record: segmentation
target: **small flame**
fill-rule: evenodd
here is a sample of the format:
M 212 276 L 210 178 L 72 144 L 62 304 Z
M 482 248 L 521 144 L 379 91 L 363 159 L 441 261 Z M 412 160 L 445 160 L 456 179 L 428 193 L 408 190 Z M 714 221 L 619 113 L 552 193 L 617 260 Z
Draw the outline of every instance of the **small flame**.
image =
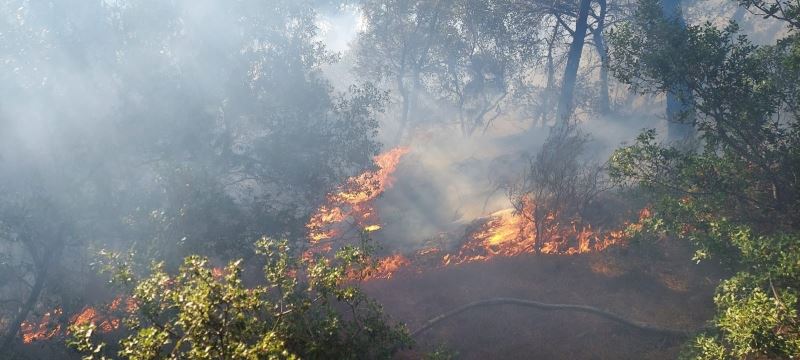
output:
M 90 306 L 86 306 L 78 313 L 70 317 L 68 324 L 77 326 L 91 324 L 96 324 L 102 333 L 107 333 L 118 329 L 121 324 L 121 319 L 112 314 L 119 311 L 131 313 L 137 310 L 138 306 L 134 299 L 117 296 L 111 303 L 106 306 L 103 312 L 94 307 Z M 30 322 L 23 322 L 20 326 L 20 332 L 22 337 L 23 343 L 30 344 L 34 342 L 52 339 L 58 336 L 68 335 L 68 331 L 63 331 L 62 325 L 58 321 L 63 316 L 63 311 L 60 307 L 49 312 L 45 313 L 39 321 L 34 323 Z
M 398 253 L 378 260 L 377 267 L 368 270 L 363 278 L 364 280 L 375 279 L 389 279 L 400 270 L 408 267 L 412 264 L 410 260 L 403 255 Z
M 37 341 L 47 340 L 52 338 L 61 333 L 61 325 L 57 323 L 59 317 L 63 316 L 63 311 L 60 307 L 44 314 L 38 322 L 34 323 L 26 321 L 20 324 L 20 332 L 22 337 L 23 343 L 28 344 Z
M 224 268 L 220 267 L 213 267 L 211 271 L 212 276 L 215 280 L 219 280 L 223 278 L 224 277 L 226 272 Z

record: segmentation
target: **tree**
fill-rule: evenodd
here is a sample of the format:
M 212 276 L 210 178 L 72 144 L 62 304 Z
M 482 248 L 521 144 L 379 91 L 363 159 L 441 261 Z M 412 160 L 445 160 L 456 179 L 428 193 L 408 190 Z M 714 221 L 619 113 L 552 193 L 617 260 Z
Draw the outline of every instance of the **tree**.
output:
M 715 359 L 763 356 L 769 358 L 795 358 L 800 356 L 800 329 L 797 311 L 800 281 L 800 226 L 799 220 L 800 190 L 800 132 L 797 89 L 800 39 L 794 32 L 770 46 L 756 46 L 737 33 L 738 27 L 733 23 L 721 30 L 710 25 L 688 26 L 681 55 L 658 60 L 647 36 L 654 33 L 631 34 L 631 27 L 624 27 L 615 35 L 612 62 L 622 81 L 649 92 L 662 92 L 680 84 L 687 84 L 694 99 L 695 127 L 704 145 L 699 149 L 660 145 L 653 130 L 641 134 L 634 145 L 617 150 L 611 161 L 611 175 L 618 183 L 643 189 L 653 204 L 653 215 L 641 236 L 666 233 L 695 243 L 697 261 L 714 258 L 734 270 L 735 275 L 721 283 L 714 299 L 718 310 L 711 329 L 695 338 L 687 347 L 686 357 Z M 672 29 L 675 25 L 653 20 L 651 31 Z M 647 1 L 641 4 L 643 11 L 657 11 L 657 4 Z M 795 31 L 794 21 L 786 21 Z
M 609 87 L 605 38 L 603 34 L 607 26 L 625 16 L 623 3 L 599 1 L 555 3 L 542 1 L 487 0 L 415 1 L 397 1 L 376 0 L 362 2 L 367 27 L 360 36 L 357 47 L 357 71 L 363 78 L 380 82 L 399 96 L 400 128 L 405 129 L 410 117 L 419 121 L 456 123 L 465 135 L 470 135 L 479 129 L 487 129 L 497 117 L 534 107 L 533 118 L 543 120 L 556 108 L 559 117 L 571 114 L 574 107 L 573 98 L 580 68 L 589 69 L 585 61 L 581 62 L 584 45 L 590 38 L 600 58 L 597 109 L 603 115 L 610 111 Z M 560 90 L 556 87 L 556 70 L 562 68 L 566 62 Z M 544 84 L 540 84 L 535 69 L 544 67 Z
M 511 99 L 518 98 L 517 93 L 525 90 L 526 86 L 524 78 L 526 70 L 531 69 L 530 59 L 536 57 L 535 38 L 527 43 L 520 42 L 509 13 L 505 8 L 506 4 L 500 1 L 471 0 L 455 2 L 453 17 L 448 23 L 446 40 L 450 43 L 441 44 L 438 59 L 445 64 L 443 74 L 431 76 L 430 93 L 457 111 L 459 124 L 464 135 L 469 136 L 479 129 L 485 130 L 511 106 Z
M 595 48 L 601 60 L 600 69 L 600 78 L 598 106 L 598 110 L 600 114 L 607 114 L 611 111 L 610 104 L 609 89 L 608 58 L 604 32 L 606 31 L 606 20 L 608 9 L 608 4 L 607 0 L 598 0 L 599 13 L 595 15 L 593 10 L 592 14 L 596 21 L 594 28 L 591 29 L 592 36 Z
M 367 83 L 356 84 L 342 94 L 333 90 L 320 67 L 337 59 L 317 40 L 315 1 L 243 1 L 233 4 L 219 0 L 183 1 L 68 1 L 45 3 L 17 0 L 0 3 L 0 94 L 0 190 L 1 258 L 11 280 L 0 287 L 2 340 L 10 354 L 20 340 L 18 324 L 59 304 L 67 312 L 94 299 L 83 292 L 89 281 L 84 260 L 89 248 L 135 249 L 141 258 L 163 260 L 170 271 L 177 267 L 184 256 L 199 253 L 225 259 L 253 256 L 251 243 L 264 233 L 304 239 L 304 221 L 336 184 L 370 166 L 378 148 L 376 115 L 382 111 L 388 95 Z
M 604 32 L 608 26 L 627 17 L 627 3 L 620 1 L 609 2 L 604 0 L 599 1 L 555 3 L 538 1 L 528 2 L 510 2 L 511 7 L 520 19 L 515 28 L 518 32 L 526 34 L 530 37 L 539 37 L 541 33 L 540 29 L 544 27 L 553 30 L 541 41 L 546 45 L 545 56 L 546 85 L 538 117 L 546 117 L 550 107 L 556 107 L 556 119 L 560 121 L 572 115 L 574 107 L 574 94 L 578 79 L 579 69 L 588 67 L 583 59 L 583 47 L 589 38 L 599 57 L 599 68 L 598 96 L 596 104 L 596 111 L 601 114 L 607 114 L 611 109 L 611 100 L 609 96 L 608 59 Z M 555 96 L 555 66 L 563 60 L 565 63 L 559 95 Z M 558 51 L 561 43 L 569 45 L 567 51 Z M 554 97 L 557 103 L 552 104 Z
M 8 312 L 10 316 L 0 340 L 0 354 L 7 354 L 11 353 L 18 335 L 21 325 L 36 308 L 52 278 L 51 274 L 57 270 L 69 234 L 70 225 L 47 198 L 33 195 L 15 199 L 4 196 L 4 204 L 0 212 L 0 239 L 7 250 L 0 259 L 4 272 L 2 282 L 4 290 L 17 289 L 17 294 L 7 291 L 11 297 L 2 299 L 4 318 Z
M 692 128 L 691 123 L 693 98 L 687 84 L 683 83 L 677 83 L 666 90 L 666 112 L 668 124 L 668 135 L 673 139 L 684 139 L 691 135 Z M 673 24 L 673 30 L 676 31 L 678 42 L 685 38 L 686 24 L 682 14 L 681 4 L 680 0 L 663 0 L 661 3 L 663 19 L 667 22 Z
M 360 5 L 367 23 L 367 29 L 359 35 L 357 47 L 357 72 L 364 78 L 374 81 L 392 83 L 391 87 L 400 95 L 401 108 L 400 112 L 398 140 L 404 136 L 412 117 L 418 115 L 420 93 L 424 91 L 422 77 L 428 73 L 441 71 L 431 56 L 435 46 L 441 44 L 441 38 L 445 33 L 440 28 L 447 20 L 447 13 L 451 10 L 445 1 L 399 1 L 365 1 Z
M 578 67 L 579 67 L 588 26 L 588 15 L 591 4 L 591 0 L 581 0 L 575 20 L 575 28 L 573 32 L 573 38 L 567 57 L 567 62 L 562 81 L 561 91 L 557 107 L 557 121 L 566 122 L 572 113 L 574 91 L 577 75 Z
M 612 33 L 612 42 L 625 43 L 623 32 L 632 35 L 636 35 L 636 46 L 641 48 L 636 58 L 643 63 L 642 68 L 655 69 L 662 69 L 676 75 L 685 70 L 681 66 L 690 66 L 685 57 L 677 57 L 673 54 L 684 54 L 688 49 L 688 38 L 686 24 L 683 18 L 680 1 L 676 0 L 666 0 L 658 2 L 648 1 L 640 2 L 627 28 Z M 659 90 L 666 96 L 666 114 L 669 130 L 669 137 L 674 140 L 684 139 L 691 134 L 694 112 L 694 104 L 692 84 L 678 78 L 670 79 L 670 85 Z M 632 84 L 635 91 L 640 82 L 635 79 L 639 76 L 627 72 L 612 60 L 610 66 L 616 77 L 626 83 Z M 633 48 L 622 45 L 612 58 L 620 60 L 624 59 L 631 60 L 620 52 Z M 668 71 L 665 67 L 675 67 Z M 676 57 L 680 60 L 672 62 Z M 637 34 L 647 34 L 642 37 Z M 612 49 L 612 53 L 618 50 Z
M 382 82 L 399 95 L 401 138 L 412 120 L 417 123 L 430 122 L 447 123 L 455 122 L 466 137 L 480 129 L 486 129 L 502 112 L 522 83 L 535 42 L 528 38 L 524 44 L 510 19 L 512 15 L 506 2 L 493 0 L 417 1 L 380 1 L 362 2 L 367 27 L 357 42 L 357 72 L 365 79 Z M 433 115 L 425 110 L 436 110 Z
M 550 240 L 545 236 L 546 230 L 554 224 L 565 223 L 585 218 L 583 212 L 598 195 L 607 189 L 602 167 L 585 158 L 585 146 L 590 140 L 589 136 L 581 131 L 573 121 L 559 123 L 552 128 L 540 151 L 530 161 L 530 165 L 520 182 L 510 187 L 509 194 L 516 211 L 533 223 L 533 235 L 537 246 L 536 251 L 541 251 L 541 246 Z

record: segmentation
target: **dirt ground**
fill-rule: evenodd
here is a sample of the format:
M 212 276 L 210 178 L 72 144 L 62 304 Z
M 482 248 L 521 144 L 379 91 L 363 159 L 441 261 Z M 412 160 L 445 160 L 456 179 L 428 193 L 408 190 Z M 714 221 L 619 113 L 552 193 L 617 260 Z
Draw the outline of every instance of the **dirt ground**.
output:
M 633 320 L 679 329 L 698 329 L 713 317 L 713 291 L 723 273 L 711 265 L 698 265 L 691 261 L 691 253 L 686 247 L 664 242 L 646 252 L 638 248 L 615 249 L 602 253 L 567 256 L 530 255 L 428 270 L 421 273 L 401 273 L 389 280 L 372 280 L 363 285 L 365 290 L 383 304 L 387 313 L 396 320 L 406 323 L 410 330 L 418 329 L 426 320 L 473 301 L 495 297 L 512 297 L 550 303 L 581 304 L 605 309 Z M 642 332 L 593 315 L 562 311 L 545 311 L 508 305 L 473 309 L 446 320 L 418 336 L 415 349 L 402 353 L 399 358 L 416 359 L 435 348 L 442 347 L 458 354 L 458 359 L 675 359 L 682 348 L 682 341 Z

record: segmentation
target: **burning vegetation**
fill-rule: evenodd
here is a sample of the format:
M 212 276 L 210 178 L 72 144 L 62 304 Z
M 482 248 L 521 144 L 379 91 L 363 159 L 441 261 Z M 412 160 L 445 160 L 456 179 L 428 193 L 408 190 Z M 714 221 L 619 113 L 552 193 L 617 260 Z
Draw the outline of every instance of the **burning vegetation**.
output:
M 63 309 L 59 307 L 47 312 L 37 321 L 26 321 L 21 324 L 20 329 L 23 343 L 30 344 L 39 341 L 50 340 L 56 338 L 62 339 L 69 334 L 68 328 L 75 326 L 80 326 L 92 324 L 102 333 L 110 333 L 120 328 L 122 316 L 137 311 L 138 305 L 131 297 L 117 296 L 110 303 L 100 306 L 86 306 L 79 312 L 69 317 L 66 327 L 62 327 L 64 313 Z
M 53 1 L 3 0 L 0 7 L 0 359 L 57 358 L 199 359 L 306 358 L 392 358 L 423 331 L 457 334 L 472 358 L 628 358 L 632 357 L 720 359 L 800 358 L 800 3 L 796 0 L 682 1 L 676 0 L 570 0 L 565 2 L 502 0 L 289 0 Z M 568 323 L 556 316 L 483 329 L 494 318 L 487 312 L 461 322 L 481 331 L 447 328 L 446 321 L 475 308 L 499 307 L 499 319 L 521 320 L 507 306 L 592 314 L 638 332 L 629 334 L 579 317 L 590 330 L 566 326 L 554 335 L 538 327 Z M 643 333 L 660 336 L 645 348 L 606 355 L 593 350 L 621 346 Z M 499 338 L 513 342 L 514 354 L 483 352 Z M 113 289 L 89 272 L 110 276 Z M 688 341 L 663 346 L 664 337 Z
M 374 232 L 381 229 L 372 201 L 392 185 L 392 175 L 396 169 L 402 157 L 411 150 L 406 147 L 397 147 L 374 157 L 375 170 L 371 170 L 350 178 L 335 191 L 327 196 L 326 203 L 320 206 L 311 217 L 306 226 L 311 244 L 317 244 L 322 241 L 345 235 L 346 232 L 355 228 L 358 231 Z
M 448 252 L 438 247 L 429 247 L 418 250 L 409 256 L 397 253 L 377 260 L 376 269 L 366 274 L 365 279 L 388 279 L 400 272 L 419 272 L 427 268 L 444 267 L 473 262 L 489 261 L 495 258 L 538 254 L 551 255 L 572 255 L 603 251 L 613 246 L 625 246 L 628 238 L 626 230 L 630 228 L 635 229 L 641 227 L 641 221 L 649 218 L 649 210 L 643 209 L 640 213 L 640 219 L 636 223 L 623 225 L 623 229 L 602 232 L 593 230 L 590 225 L 580 226 L 577 221 L 565 227 L 555 223 L 547 227 L 546 237 L 538 241 L 531 229 L 534 225 L 528 216 L 513 209 L 507 209 L 492 214 L 486 218 L 474 221 L 478 223 L 477 230 L 465 233 L 465 240 L 456 251 Z
M 619 230 L 595 231 L 591 224 L 584 224 L 580 218 L 572 218 L 568 223 L 561 223 L 558 211 L 550 211 L 537 223 L 536 211 L 540 210 L 529 195 L 517 199 L 518 206 L 498 211 L 472 221 L 467 226 L 459 228 L 460 233 L 446 236 L 457 239 L 449 244 L 419 248 L 409 253 L 396 252 L 389 244 L 380 244 L 382 250 L 391 254 L 375 257 L 370 266 L 348 271 L 347 279 L 360 281 L 385 280 L 391 279 L 401 273 L 421 273 L 431 269 L 456 266 L 467 263 L 486 262 L 495 259 L 537 254 L 566 256 L 603 251 L 613 246 L 625 246 L 627 238 L 625 228 L 642 226 L 638 224 L 623 224 Z M 392 187 L 396 171 L 404 156 L 412 150 L 407 147 L 397 147 L 373 157 L 374 168 L 348 179 L 327 196 L 325 203 L 319 206 L 306 224 L 308 247 L 302 256 L 312 264 L 314 256 L 333 257 L 333 251 L 364 236 L 381 230 L 382 226 L 374 200 Z M 69 328 L 91 325 L 101 333 L 109 333 L 121 328 L 121 318 L 136 311 L 138 307 L 133 298 L 118 296 L 107 305 L 95 307 L 87 306 L 64 322 L 63 309 L 58 308 L 46 313 L 37 321 L 25 321 L 20 326 L 23 342 L 27 344 L 69 336 Z M 223 267 L 210 268 L 210 277 L 223 283 L 228 272 Z M 650 217 L 649 209 L 644 209 L 639 213 L 640 221 Z
M 560 223 L 558 214 L 553 210 L 541 219 L 542 224 L 537 224 L 534 212 L 538 209 L 529 196 L 523 196 L 520 207 L 501 210 L 474 221 L 468 226 L 452 251 L 439 247 L 428 247 L 416 250 L 411 254 L 396 253 L 376 259 L 373 267 L 362 272 L 350 274 L 353 279 L 389 279 L 399 272 L 420 272 L 424 269 L 490 260 L 497 257 L 511 257 L 530 254 L 571 255 L 602 251 L 612 246 L 625 244 L 625 229 L 631 224 L 623 224 L 620 230 L 595 231 L 590 224 L 583 224 L 580 219 L 573 219 L 567 224 Z M 310 248 L 305 256 L 328 254 L 337 246 L 353 241 L 344 236 L 349 231 L 369 233 L 381 229 L 377 211 L 372 202 L 382 193 L 391 187 L 393 175 L 403 156 L 409 152 L 410 148 L 395 148 L 379 155 L 374 158 L 376 168 L 349 179 L 335 192 L 328 195 L 326 203 L 320 206 L 307 225 Z M 649 210 L 645 209 L 640 212 L 640 220 L 649 217 Z M 381 244 L 386 248 L 391 244 Z

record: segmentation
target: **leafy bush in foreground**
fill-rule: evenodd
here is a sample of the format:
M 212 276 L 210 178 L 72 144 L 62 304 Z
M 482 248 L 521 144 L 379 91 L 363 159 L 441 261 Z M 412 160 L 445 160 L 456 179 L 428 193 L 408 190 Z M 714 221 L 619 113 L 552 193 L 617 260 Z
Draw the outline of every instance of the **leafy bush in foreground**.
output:
M 368 265 L 367 245 L 346 247 L 338 251 L 332 259 L 292 256 L 286 241 L 263 239 L 257 243 L 257 251 L 264 259 L 264 281 L 255 286 L 245 286 L 242 277 L 243 268 L 240 261 L 232 262 L 223 269 L 212 269 L 207 259 L 197 256 L 187 257 L 175 276 L 168 274 L 163 264 L 154 263 L 148 277 L 137 279 L 131 263 L 120 254 L 106 253 L 101 268 L 112 275 L 112 282 L 127 290 L 135 304 L 135 310 L 124 317 L 124 325 L 130 334 L 119 342 L 117 356 L 127 359 L 307 359 L 335 358 L 339 359 L 386 358 L 409 344 L 410 340 L 403 326 L 390 323 L 377 303 L 367 298 L 347 277 L 354 270 Z M 112 352 L 105 343 L 99 342 L 95 325 L 73 326 L 69 345 L 85 354 L 85 359 L 106 359 Z

